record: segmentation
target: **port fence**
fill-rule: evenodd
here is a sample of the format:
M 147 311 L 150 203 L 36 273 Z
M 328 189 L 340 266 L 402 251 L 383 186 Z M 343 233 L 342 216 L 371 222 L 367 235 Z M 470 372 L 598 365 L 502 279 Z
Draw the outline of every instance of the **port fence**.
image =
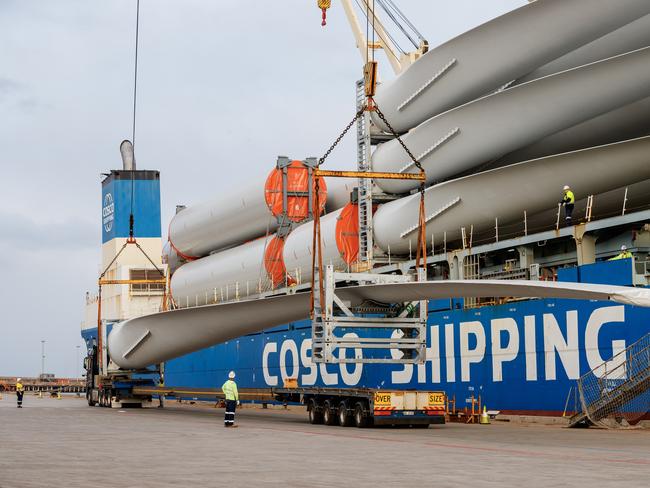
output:
M 583 411 L 592 424 L 608 428 L 623 428 L 634 425 L 650 411 L 650 334 L 646 334 L 638 341 L 581 377 L 578 381 L 579 396 Z

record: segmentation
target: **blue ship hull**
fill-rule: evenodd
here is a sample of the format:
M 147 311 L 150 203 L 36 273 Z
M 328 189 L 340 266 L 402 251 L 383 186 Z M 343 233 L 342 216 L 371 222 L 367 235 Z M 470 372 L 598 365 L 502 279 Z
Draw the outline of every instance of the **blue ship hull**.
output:
M 219 388 L 230 370 L 236 370 L 239 387 L 260 388 L 282 385 L 284 378 L 297 377 L 300 386 L 363 387 L 435 390 L 444 390 L 462 408 L 471 397 L 480 395 L 488 408 L 513 413 L 560 415 L 569 397 L 568 411 L 575 409 L 575 379 L 650 332 L 650 310 L 601 302 L 545 299 L 526 301 L 466 310 L 454 309 L 455 301 L 447 301 L 448 309 L 429 312 L 428 359 L 425 365 L 381 365 L 373 364 L 315 365 L 310 361 L 311 325 L 307 320 L 244 337 L 169 361 L 165 366 L 166 385 Z M 439 301 L 430 305 L 440 307 Z
M 534 299 L 472 309 L 462 309 L 462 299 L 429 301 L 427 362 L 423 365 L 333 364 L 312 364 L 311 359 L 311 322 L 305 320 L 246 336 L 168 361 L 165 365 L 165 384 L 172 387 L 220 388 L 230 370 L 236 370 L 238 386 L 245 388 L 263 388 L 282 385 L 285 378 L 297 378 L 300 386 L 355 387 L 442 390 L 462 409 L 474 397 L 479 395 L 488 408 L 510 413 L 561 415 L 566 407 L 569 412 L 578 409 L 575 380 L 650 332 L 650 309 L 595 301 L 543 299 Z M 558 270 L 560 281 L 592 282 L 632 286 L 632 260 L 618 260 Z M 96 335 L 96 329 L 81 331 L 87 343 Z M 349 350 L 346 355 L 351 358 L 355 351 Z

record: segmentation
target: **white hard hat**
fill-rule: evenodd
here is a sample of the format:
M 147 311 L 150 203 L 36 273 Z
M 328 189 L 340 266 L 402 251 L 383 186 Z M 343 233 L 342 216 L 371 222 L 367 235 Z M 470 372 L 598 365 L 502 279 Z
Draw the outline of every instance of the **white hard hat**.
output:
M 21 378 L 17 378 L 17 380 L 15 381 L 19 382 L 23 379 Z
M 234 371 L 230 371 L 228 375 L 229 380 L 230 379 L 234 379 L 235 377 L 235 373 Z
M 570 188 L 570 186 L 568 185 L 566 185 L 562 188 L 565 190 L 569 190 Z
M 622 245 L 621 247 L 621 251 L 626 251 L 627 249 L 626 245 Z

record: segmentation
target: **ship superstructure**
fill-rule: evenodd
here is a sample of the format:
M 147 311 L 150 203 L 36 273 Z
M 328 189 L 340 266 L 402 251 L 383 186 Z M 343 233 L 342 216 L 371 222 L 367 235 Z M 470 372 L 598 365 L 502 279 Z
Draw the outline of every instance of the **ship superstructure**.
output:
M 102 233 L 102 259 L 99 268 L 106 271 L 105 280 L 141 281 L 160 277 L 154 266 L 163 267 L 161 253 L 162 246 L 160 208 L 160 172 L 155 170 L 139 170 L 125 163 L 121 169 L 111 170 L 102 181 L 102 213 L 101 217 Z M 164 284 L 138 283 L 120 284 L 103 287 L 101 320 L 109 324 L 160 311 L 165 289 Z M 96 330 L 98 321 L 98 294 L 88 292 L 86 296 L 86 303 L 82 330 Z M 117 255 L 131 235 L 130 218 L 133 214 L 133 235 L 146 255 L 134 246 L 126 246 L 123 252 Z

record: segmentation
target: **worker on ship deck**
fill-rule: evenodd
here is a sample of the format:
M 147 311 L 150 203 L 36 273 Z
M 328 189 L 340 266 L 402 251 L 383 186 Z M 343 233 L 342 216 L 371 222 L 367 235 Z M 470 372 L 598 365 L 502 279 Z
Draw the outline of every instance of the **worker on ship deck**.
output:
M 613 257 L 608 260 L 610 261 L 614 260 L 627 259 L 632 258 L 633 256 L 631 252 L 626 249 L 628 248 L 624 245 L 622 245 L 620 249 L 621 251 L 620 253 Z
M 222 389 L 225 396 L 225 414 L 224 423 L 225 427 L 238 427 L 234 424 L 236 407 L 240 404 L 237 386 L 234 380 L 235 378 L 235 371 L 230 371 L 228 375 L 228 380 L 223 384 Z
M 17 408 L 22 408 L 23 399 L 24 391 L 24 387 L 22 383 L 21 384 L 22 378 L 17 378 L 16 383 L 17 406 Z
M 575 204 L 575 197 L 569 185 L 565 185 L 563 188 L 564 193 L 563 198 L 560 203 L 564 206 L 565 210 L 565 222 L 570 225 L 572 221 L 572 215 Z

